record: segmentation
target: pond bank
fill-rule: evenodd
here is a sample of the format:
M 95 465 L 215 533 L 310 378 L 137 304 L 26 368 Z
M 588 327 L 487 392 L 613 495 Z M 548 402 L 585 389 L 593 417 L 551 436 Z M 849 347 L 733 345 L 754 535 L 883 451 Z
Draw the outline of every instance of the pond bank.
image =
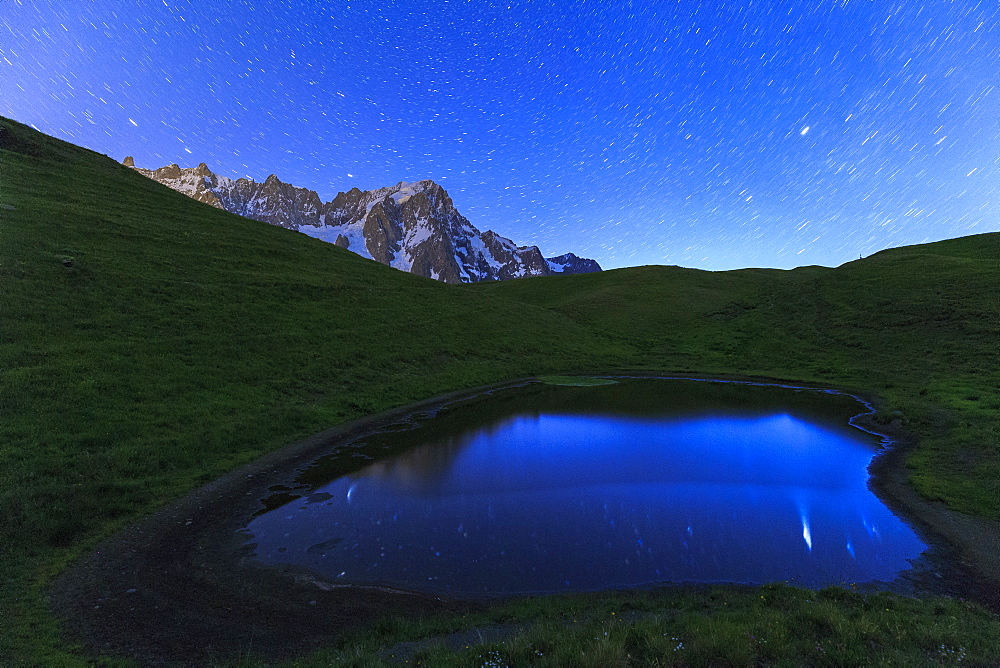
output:
M 102 543 L 93 553 L 59 577 L 52 587 L 52 608 L 74 640 L 82 643 L 89 653 L 131 656 L 149 664 L 165 661 L 208 663 L 235 659 L 250 652 L 274 659 L 303 653 L 327 643 L 339 633 L 386 615 L 456 614 L 485 608 L 487 601 L 449 600 L 420 593 L 369 587 L 338 587 L 295 568 L 267 568 L 250 559 L 251 551 L 239 531 L 279 480 L 292 480 L 299 469 L 332 444 L 396 424 L 412 413 L 433 411 L 452 402 L 529 382 L 524 379 L 447 395 L 334 428 L 266 456 L 207 485 Z M 891 438 L 898 446 L 875 458 L 871 467 L 873 488 L 892 510 L 918 528 L 923 539 L 932 545 L 927 562 L 913 573 L 912 585 L 921 590 L 975 598 L 997 609 L 998 555 L 1000 551 L 1000 529 L 992 522 L 959 516 L 917 496 L 906 482 L 905 454 L 915 441 L 897 425 L 877 425 L 868 417 L 861 426 Z M 723 379 L 786 384 L 771 379 L 719 378 Z M 665 375 L 627 373 L 622 375 L 660 377 Z M 347 462 L 355 453 L 343 452 Z
M 875 458 L 870 466 L 870 487 L 892 511 L 916 528 L 930 548 L 925 554 L 923 568 L 912 575 L 920 590 L 975 600 L 1000 614 L 1000 522 L 979 518 L 949 510 L 943 503 L 924 498 L 909 484 L 906 457 L 917 444 L 917 436 L 897 424 L 880 425 L 866 415 L 857 421 L 858 425 L 891 439 L 892 446 Z

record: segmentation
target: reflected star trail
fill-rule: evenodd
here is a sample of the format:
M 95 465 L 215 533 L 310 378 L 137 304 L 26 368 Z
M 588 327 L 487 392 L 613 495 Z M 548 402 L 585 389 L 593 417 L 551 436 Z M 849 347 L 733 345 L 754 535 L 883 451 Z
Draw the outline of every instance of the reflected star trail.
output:
M 70 3 L 12 1 L 0 3 L 0 114 L 119 159 L 131 154 L 144 167 L 205 162 L 218 174 L 262 180 L 271 173 L 329 199 L 339 191 L 430 178 L 442 184 L 472 223 L 555 255 L 568 251 L 596 259 L 606 268 L 646 264 L 673 264 L 710 269 L 762 266 L 837 265 L 884 248 L 1000 229 L 1000 32 L 996 2 L 874 2 L 867 0 L 700 2 L 536 2 L 382 1 L 205 4 L 172 0 Z
M 659 414 L 625 415 L 618 410 L 635 410 L 637 397 L 726 393 L 742 390 L 749 401 L 782 397 L 781 388 L 690 386 L 690 381 L 628 381 L 588 393 L 554 389 L 517 399 L 494 400 L 493 421 L 481 422 L 490 400 L 450 412 L 448 426 L 428 422 L 404 434 L 418 445 L 330 481 L 291 485 L 297 494 L 255 518 L 245 527 L 257 560 L 304 567 L 336 581 L 456 593 L 527 593 L 631 587 L 658 582 L 787 582 L 809 587 L 896 579 L 927 546 L 867 488 L 867 467 L 875 452 L 875 438 L 859 430 L 766 403 L 738 409 L 665 402 Z M 368 444 L 397 439 L 405 433 L 392 429 Z M 834 397 L 811 394 L 819 406 Z M 577 408 L 567 399 L 574 395 L 583 401 Z M 535 402 L 537 412 L 522 408 Z

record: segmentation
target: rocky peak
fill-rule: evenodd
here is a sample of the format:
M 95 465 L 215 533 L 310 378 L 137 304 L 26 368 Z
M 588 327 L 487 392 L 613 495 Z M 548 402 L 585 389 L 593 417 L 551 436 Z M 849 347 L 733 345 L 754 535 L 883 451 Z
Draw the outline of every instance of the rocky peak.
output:
M 134 158 L 131 156 L 126 156 L 123 161 L 122 164 L 125 166 L 130 167 L 134 167 Z
M 555 257 L 546 259 L 549 269 L 554 273 L 569 274 L 592 273 L 601 271 L 601 267 L 596 261 L 591 259 L 581 258 L 572 253 L 568 253 Z
M 322 202 L 316 192 L 284 183 L 273 173 L 260 183 L 248 178 L 232 179 L 214 174 L 204 162 L 193 168 L 180 168 L 176 163 L 153 171 L 134 167 L 134 161 L 130 166 L 143 174 L 195 199 L 242 216 L 299 231 L 401 270 L 451 283 L 459 283 L 600 270 L 596 262 L 569 254 L 547 260 L 536 246 L 521 246 L 491 231 L 481 232 L 459 213 L 447 191 L 434 181 L 427 179 L 366 191 L 355 188 L 339 193 L 330 202 Z
M 159 178 L 170 180 L 180 179 L 181 175 L 181 168 L 175 163 L 158 169 L 153 173 Z

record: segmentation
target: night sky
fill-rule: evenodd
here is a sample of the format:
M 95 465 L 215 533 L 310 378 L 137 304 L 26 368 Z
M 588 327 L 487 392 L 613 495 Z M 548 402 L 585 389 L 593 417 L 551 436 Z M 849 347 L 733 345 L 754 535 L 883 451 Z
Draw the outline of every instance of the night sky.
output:
M 606 268 L 667 263 L 709 269 L 763 266 L 836 265 L 888 247 L 1000 230 L 1000 7 L 995 0 L 646 1 L 514 1 L 186 2 L 178 0 L 0 0 L 0 114 L 120 160 L 130 154 L 141 167 L 206 163 L 218 174 L 262 180 L 270 173 L 329 198 L 354 186 L 365 189 L 428 178 L 441 183 L 470 222 L 553 256 L 568 251 L 596 259 Z

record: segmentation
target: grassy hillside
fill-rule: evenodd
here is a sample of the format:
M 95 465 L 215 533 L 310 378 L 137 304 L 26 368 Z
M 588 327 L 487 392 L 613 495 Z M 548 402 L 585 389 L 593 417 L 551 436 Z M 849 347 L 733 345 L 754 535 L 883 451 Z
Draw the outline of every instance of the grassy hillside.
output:
M 0 499 L 0 662 L 68 662 L 73 657 L 45 606 L 44 587 L 63 566 L 114 529 L 232 468 L 300 437 L 346 420 L 452 390 L 526 375 L 628 369 L 759 375 L 838 384 L 877 393 L 886 399 L 885 411 L 900 411 L 923 439 L 911 461 L 913 481 L 922 492 L 965 512 L 1000 517 L 1000 462 L 995 414 L 1000 405 L 998 360 L 1000 235 L 994 234 L 888 251 L 837 269 L 754 270 L 714 273 L 667 267 L 644 267 L 595 274 L 454 287 L 389 269 L 329 244 L 199 204 L 97 154 L 47 137 L 19 124 L 0 118 Z
M 920 449 L 910 458 L 911 480 L 925 496 L 947 502 L 953 509 L 995 519 L 1000 518 L 1000 426 L 994 418 L 1000 406 L 1000 263 L 1000 234 L 995 233 L 885 251 L 835 269 L 805 267 L 789 271 L 753 269 L 713 273 L 670 267 L 651 266 L 581 276 L 572 282 L 553 278 L 464 287 L 471 293 L 499 295 L 548 308 L 634 351 L 630 359 L 634 367 L 692 369 L 705 373 L 738 373 L 834 384 L 870 391 L 887 399 L 887 413 L 898 411 L 921 438 Z

